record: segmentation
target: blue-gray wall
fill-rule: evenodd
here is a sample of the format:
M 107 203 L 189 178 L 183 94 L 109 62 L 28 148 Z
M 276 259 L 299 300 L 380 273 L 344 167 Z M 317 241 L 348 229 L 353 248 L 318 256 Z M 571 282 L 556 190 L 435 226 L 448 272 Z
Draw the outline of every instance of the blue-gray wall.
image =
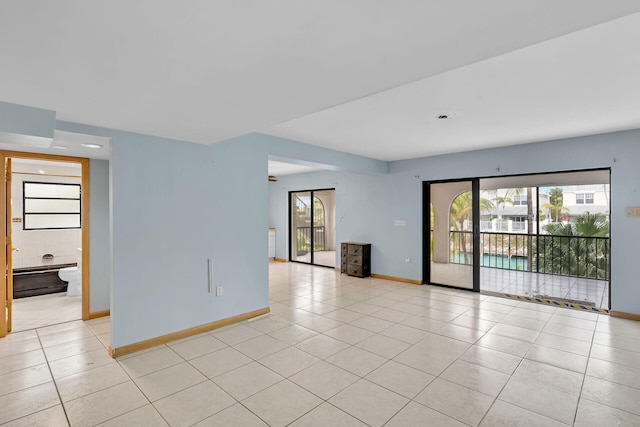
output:
M 336 188 L 337 208 L 337 240 L 368 240 L 373 244 L 373 273 L 421 280 L 421 183 L 425 180 L 445 179 L 610 167 L 612 171 L 612 297 L 614 310 L 640 314 L 640 287 L 636 285 L 633 255 L 640 236 L 639 218 L 625 217 L 625 206 L 640 206 L 640 170 L 635 163 L 640 156 L 640 130 L 389 163 L 259 134 L 252 134 L 208 146 L 59 121 L 56 126 L 61 130 L 106 136 L 112 138 L 112 157 L 110 162 L 111 284 L 112 346 L 119 347 L 269 306 L 268 305 L 267 229 L 271 225 L 278 228 L 277 257 L 286 258 L 287 191 L 320 188 Z M 267 159 L 285 160 L 292 159 L 329 166 L 335 171 L 282 177 L 275 183 L 267 183 Z M 220 297 L 208 292 L 207 260 L 213 258 L 214 286 L 224 286 L 224 295 Z M 394 227 L 396 218 L 406 221 L 405 227 Z M 404 257 L 411 257 L 412 263 L 404 263 Z
M 384 258 L 391 255 L 386 253 L 387 241 L 396 233 L 404 234 L 404 229 L 392 229 L 393 223 L 380 226 L 383 222 L 375 219 L 388 214 L 394 207 L 384 203 L 384 190 L 390 175 L 383 174 L 360 174 L 348 172 L 326 172 L 325 171 L 277 177 L 278 181 L 269 183 L 270 196 L 269 201 L 269 226 L 276 228 L 276 258 L 289 259 L 288 201 L 289 191 L 298 191 L 329 188 L 336 188 L 336 242 L 347 241 L 364 241 L 372 243 L 372 264 L 378 267 Z M 411 271 L 402 269 L 402 274 L 396 277 L 411 277 Z M 339 265 L 339 247 L 336 254 L 336 265 Z M 387 274 L 380 271 L 375 273 Z
M 23 144 L 36 143 L 45 144 L 41 146 L 46 146 L 53 139 L 56 122 L 56 112 L 54 111 L 8 103 L 0 101 L 0 140 L 5 143 Z
M 90 159 L 90 186 L 89 190 L 90 200 L 90 311 L 91 313 L 110 309 L 110 288 L 111 264 L 109 206 L 109 162 L 105 160 Z
M 365 240 L 373 243 L 372 270 L 375 273 L 418 280 L 422 280 L 422 234 L 421 230 L 422 212 L 422 181 L 602 168 L 611 168 L 611 284 L 612 310 L 640 314 L 640 287 L 637 281 L 633 255 L 640 240 L 640 217 L 625 217 L 625 207 L 640 206 L 640 169 L 636 161 L 640 158 L 640 131 L 636 130 L 576 138 L 393 162 L 389 163 L 389 175 L 376 176 L 356 175 L 337 172 L 322 172 L 279 177 L 279 181 L 270 185 L 270 225 L 280 231 L 277 236 L 277 258 L 287 258 L 287 191 L 305 189 L 336 187 L 337 210 L 352 221 L 337 218 L 337 240 Z M 406 227 L 394 227 L 394 219 L 406 220 Z M 411 257 L 411 263 L 404 263 L 404 257 Z M 353 192 L 367 193 L 359 196 Z
M 265 167 L 249 167 L 256 160 L 246 159 L 247 168 L 238 167 L 236 147 L 206 146 L 124 133 L 115 133 L 112 137 L 112 154 L 111 158 L 113 270 L 112 303 L 112 346 L 118 347 L 262 308 L 268 307 L 268 291 L 263 285 L 266 268 L 265 263 L 256 263 L 259 244 L 250 241 L 258 226 L 253 220 L 247 200 L 252 200 L 256 192 L 250 185 L 243 189 L 242 182 L 258 182 L 257 177 Z M 210 256 L 213 260 L 213 277 L 216 286 L 224 286 L 224 295 L 220 298 L 208 292 L 208 275 L 207 260 Z M 266 216 L 262 221 L 266 229 Z

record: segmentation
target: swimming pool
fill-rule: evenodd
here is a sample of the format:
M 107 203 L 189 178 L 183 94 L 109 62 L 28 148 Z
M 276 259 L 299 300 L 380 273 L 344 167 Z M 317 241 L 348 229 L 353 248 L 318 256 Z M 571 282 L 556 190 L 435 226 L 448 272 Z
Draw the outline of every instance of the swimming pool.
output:
M 480 261 L 481 261 L 480 265 L 486 267 L 490 267 L 506 269 L 521 270 L 526 270 L 527 264 L 526 258 L 515 256 L 511 256 L 510 260 L 509 257 L 504 255 L 487 254 L 483 254 Z M 465 264 L 465 259 L 464 254 L 460 253 L 451 254 L 450 259 L 450 263 Z M 468 259 L 471 260 L 472 255 L 468 253 Z

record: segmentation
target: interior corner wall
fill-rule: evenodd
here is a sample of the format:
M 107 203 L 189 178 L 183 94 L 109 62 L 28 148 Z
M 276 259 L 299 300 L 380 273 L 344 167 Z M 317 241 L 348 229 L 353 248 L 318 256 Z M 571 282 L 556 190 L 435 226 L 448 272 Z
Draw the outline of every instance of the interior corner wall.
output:
M 121 132 L 112 133 L 112 155 L 111 160 L 113 283 L 112 312 L 112 344 L 115 348 L 268 307 L 267 216 L 258 208 L 267 204 L 266 157 L 253 155 L 242 148 L 227 144 L 208 146 Z M 209 289 L 208 258 L 213 262 L 213 290 Z M 216 297 L 215 286 L 223 286 L 223 296 Z
M 268 245 L 267 239 L 269 194 L 267 176 L 267 159 L 270 154 L 282 156 L 290 155 L 371 173 L 386 171 L 387 163 L 259 134 L 252 134 L 208 146 L 68 122 L 57 121 L 57 129 L 111 138 L 111 159 L 109 163 L 109 241 L 111 258 L 110 275 L 111 345 L 116 348 L 268 307 Z M 213 287 L 223 286 L 223 295 L 219 298 L 209 291 L 208 258 L 213 262 Z
M 90 186 L 89 190 L 90 198 L 90 310 L 93 313 L 110 309 L 110 293 L 111 271 L 109 204 L 109 162 L 105 160 L 90 159 Z

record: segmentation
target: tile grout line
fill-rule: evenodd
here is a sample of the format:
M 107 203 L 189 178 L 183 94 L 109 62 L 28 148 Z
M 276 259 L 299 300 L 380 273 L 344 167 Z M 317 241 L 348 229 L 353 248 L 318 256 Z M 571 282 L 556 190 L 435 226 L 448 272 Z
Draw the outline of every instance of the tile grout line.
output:
M 143 392 L 135 381 L 131 376 L 127 370 L 123 368 L 120 362 L 117 358 L 115 360 L 118 365 L 125 373 L 131 382 L 140 392 L 144 396 L 147 401 L 164 421 L 170 426 L 170 424 L 150 400 L 147 395 Z M 144 404 L 143 406 L 139 407 L 118 415 L 108 420 L 103 421 L 101 422 L 106 422 L 137 410 L 145 406 Z M 162 346 L 167 347 L 164 343 Z M 176 365 L 171 365 L 174 366 Z M 123 384 L 125 383 L 120 383 Z M 116 386 L 111 386 L 114 387 Z
M 427 384 L 412 398 L 408 398 L 405 396 L 400 394 L 395 391 L 388 388 L 383 385 L 378 384 L 374 382 L 373 383 L 382 388 L 407 400 L 408 401 L 394 413 L 385 423 L 386 424 L 396 415 L 403 409 L 412 402 L 414 402 L 422 406 L 425 406 L 414 400 L 416 396 L 426 389 L 433 381 L 433 380 Z M 448 322 L 443 322 L 444 324 L 439 328 L 435 331 L 431 332 L 425 331 L 426 332 L 434 335 L 443 337 L 459 341 L 470 345 L 470 347 L 474 345 L 473 343 L 469 343 L 465 341 L 459 340 L 456 338 L 438 334 L 437 331 L 450 324 L 454 320 L 459 317 L 463 315 L 464 312 L 458 313 L 455 317 Z M 378 369 L 383 366 L 390 361 L 394 361 L 394 359 L 397 355 L 392 358 L 384 357 L 388 360 L 378 367 L 369 372 L 364 376 L 358 375 L 359 379 L 355 382 L 362 380 L 371 381 L 367 380 L 366 376 Z M 434 377 L 434 381 L 436 378 L 440 378 L 440 375 L 456 362 L 460 358 L 457 358 L 453 361 L 446 367 L 441 371 L 439 375 Z M 385 330 L 393 326 L 393 325 L 378 332 L 375 332 L 371 337 L 364 339 L 368 339 L 374 336 L 378 335 Z M 369 316 L 375 317 L 375 312 L 376 313 L 385 309 L 392 309 L 389 307 L 383 307 L 382 309 L 370 314 Z M 415 345 L 426 338 L 426 337 L 414 344 L 410 344 L 410 347 L 403 351 L 398 354 L 400 354 L 408 350 Z M 441 303 L 445 303 L 456 304 L 449 301 L 440 301 L 442 302 L 437 302 L 430 307 L 432 307 Z M 356 344 L 346 343 L 351 346 L 341 351 L 345 351 L 349 348 L 355 347 L 360 349 Z M 323 358 L 323 361 L 337 367 L 342 370 L 343 368 L 330 362 Z M 444 415 L 450 417 L 443 413 L 432 408 L 429 408 Z M 398 363 L 413 369 L 412 367 L 396 361 Z M 401 323 L 390 321 L 396 325 L 401 324 Z M 370 298 L 361 302 L 367 303 L 365 302 L 374 298 Z M 457 385 L 467 388 L 466 386 L 459 384 Z M 334 396 L 340 393 L 342 391 L 338 391 Z M 515 306 L 512 306 L 512 309 L 509 311 L 512 311 Z M 497 400 L 497 395 L 494 399 L 494 401 Z M 348 310 L 348 306 L 344 308 Z M 326 332 L 322 334 L 326 336 Z M 361 350 L 367 351 L 365 348 Z M 326 402 L 330 404 L 327 399 Z M 347 371 L 353 374 L 353 372 Z M 455 381 L 454 384 L 458 384 Z M 312 393 L 312 391 L 306 390 Z M 388 293 L 393 292 L 392 290 Z M 385 318 L 381 320 L 386 320 Z M 376 354 L 375 352 L 371 354 Z M 350 414 L 348 415 L 355 416 Z M 482 335 L 486 334 L 486 332 Z M 365 341 L 363 340 L 359 342 Z M 341 352 L 335 353 L 337 354 Z M 376 318 L 381 319 L 377 317 L 376 317 Z M 473 307 L 468 308 L 474 308 Z M 378 297 L 373 297 L 376 298 Z M 483 331 L 478 331 L 481 332 Z M 380 356 L 383 357 L 385 356 Z M 491 397 L 493 396 L 488 396 Z
M 56 389 L 59 398 L 67 420 L 67 424 L 71 425 L 67 412 L 65 403 L 62 399 L 60 393 L 58 389 L 57 382 L 51 370 L 50 363 L 47 357 L 47 364 L 51 373 Z M 84 395 L 68 401 L 67 403 L 74 401 L 78 399 L 110 389 L 125 383 L 126 382 L 122 382 Z M 87 327 L 91 332 L 95 338 L 99 341 L 103 349 L 109 351 L 106 347 L 103 342 L 98 339 L 98 336 L 94 330 L 88 324 L 87 326 L 83 321 L 83 325 Z M 69 376 L 84 372 L 92 371 L 92 370 L 100 368 L 100 366 L 94 368 L 81 371 L 65 376 L 60 379 L 66 378 Z M 66 342 L 68 343 L 76 341 L 81 341 L 82 339 L 78 340 L 70 341 Z M 114 418 L 115 417 L 102 421 L 104 422 L 108 421 Z M 44 352 L 44 346 L 42 347 L 46 359 L 46 352 Z M 140 408 L 136 408 L 126 413 L 128 413 Z M 127 372 L 123 370 L 127 376 L 129 376 Z M 78 353 L 81 354 L 85 354 L 88 352 Z M 41 339 L 40 338 L 39 333 L 37 338 Z M 67 344 L 65 343 L 59 343 L 62 344 Z M 62 358 L 61 360 L 66 359 Z M 101 349 L 97 349 L 96 351 Z
M 364 376 L 360 376 L 337 365 L 333 363 L 326 360 L 326 359 L 331 357 L 341 352 L 353 347 L 358 348 L 354 345 L 337 339 L 344 343 L 350 346 L 345 349 L 331 355 L 324 359 L 318 358 L 319 361 L 308 367 L 298 372 L 291 375 L 292 376 L 305 370 L 319 363 L 323 362 L 333 366 L 339 369 L 349 373 L 358 377 L 358 379 L 343 389 L 335 393 L 326 399 L 318 395 L 311 390 L 308 389 L 302 385 L 300 385 L 289 379 L 289 377 L 283 377 L 283 379 L 277 383 L 266 388 L 274 387 L 275 385 L 284 381 L 288 381 L 299 387 L 300 387 L 321 400 L 319 404 L 310 409 L 306 412 L 302 414 L 290 423 L 286 425 L 288 425 L 303 417 L 309 413 L 323 404 L 326 403 L 334 407 L 338 410 L 366 424 L 364 421 L 358 418 L 354 415 L 348 413 L 332 404 L 329 400 L 333 397 L 340 393 L 345 389 L 359 381 L 362 380 L 370 381 L 364 377 L 380 367 L 376 368 L 369 372 Z M 396 392 L 376 383 L 372 383 L 399 396 L 408 400 L 408 402 L 404 405 L 385 422 L 385 424 L 394 416 L 407 405 L 413 400 L 401 395 Z M 271 370 L 268 366 L 264 365 L 258 360 L 253 360 L 256 362 L 268 369 Z M 318 335 L 326 335 L 326 332 L 322 333 L 315 331 L 313 331 L 318 333 Z M 294 345 L 290 345 L 286 348 L 298 348 Z M 304 352 L 310 355 L 317 358 L 314 354 Z M 265 390 L 261 390 L 253 394 L 252 396 L 260 392 Z M 393 359 L 388 359 L 382 366 L 386 363 Z M 375 333 L 372 336 L 378 335 L 380 333 Z M 270 336 L 270 333 L 263 333 Z M 254 413 L 257 417 L 261 419 L 258 415 Z M 248 407 L 247 409 L 253 413 Z M 272 331 L 273 332 L 279 330 L 279 329 Z M 336 309 L 340 309 L 337 306 Z M 299 349 L 301 351 L 305 351 L 303 350 Z M 368 351 L 363 349 L 362 349 L 364 351 Z M 250 397 L 250 396 L 246 398 L 248 399 Z M 271 354 L 278 353 L 276 352 Z M 346 324 L 340 325 L 342 326 Z M 333 328 L 332 330 L 337 328 Z M 277 371 L 276 374 L 281 375 L 277 373 Z M 284 328 L 279 328 L 282 329 Z M 327 331 L 328 332 L 331 330 Z M 371 353 L 374 354 L 376 353 Z M 267 357 L 269 356 L 264 356 Z M 245 366 L 247 365 L 242 365 Z M 241 403 L 243 402 L 238 402 Z
M 56 379 L 53 374 L 49 360 L 47 355 L 44 349 L 38 329 L 35 330 L 35 331 L 44 356 L 46 361 L 47 367 L 57 394 L 58 398 L 66 420 L 68 425 L 71 426 L 71 424 L 68 413 L 67 414 L 67 409 L 62 399 L 58 386 Z
M 593 343 L 597 329 L 598 324 L 600 320 L 599 316 L 596 321 L 592 335 L 589 348 L 589 352 L 587 356 L 587 365 L 585 366 L 585 370 L 583 376 L 578 396 L 578 400 L 574 414 L 573 420 L 573 424 L 575 424 L 577 418 L 578 412 L 582 398 L 582 392 L 584 388 L 584 385 L 586 381 L 587 373 L 591 359 L 591 352 L 593 347 Z
M 526 358 L 535 342 L 531 343 L 527 351 L 520 359 L 517 365 L 509 376 L 509 379 L 505 383 L 496 396 L 494 400 L 477 425 L 483 424 L 482 423 L 491 410 L 495 404 L 499 399 L 500 395 L 504 390 L 513 377 L 513 376 Z M 520 408 L 526 411 L 534 413 L 540 416 L 543 416 L 552 419 L 551 417 L 547 417 L 546 415 L 540 414 L 531 410 L 509 402 L 503 401 L 512 405 Z M 543 328 L 538 331 L 537 339 L 542 332 L 544 328 L 549 322 L 555 313 L 554 311 L 545 322 Z
M 202 355 L 195 357 L 191 359 L 186 359 L 172 349 L 176 354 L 180 357 L 190 366 L 206 378 L 206 379 L 190 387 L 206 382 L 210 382 L 221 390 L 232 399 L 236 402 L 235 403 L 218 411 L 214 413 L 209 415 L 201 420 L 196 421 L 195 425 L 213 416 L 222 412 L 236 404 L 239 404 L 250 412 L 255 416 L 264 422 L 268 425 L 268 423 L 264 420 L 257 414 L 256 414 L 247 407 L 241 401 L 237 399 L 229 393 L 214 381 L 214 378 L 209 378 L 205 373 L 201 371 L 195 366 L 191 362 L 191 361 L 204 356 L 229 348 L 239 352 L 249 358 L 251 361 L 230 370 L 224 373 L 220 374 L 221 376 L 227 373 L 241 368 L 253 362 L 259 363 L 258 361 L 234 348 L 234 347 L 215 337 L 214 334 L 215 330 L 211 331 L 207 331 L 206 334 L 213 337 L 217 339 L 226 346 L 213 352 L 206 353 Z M 168 395 L 163 397 L 162 399 L 169 397 L 186 390 L 191 387 L 185 389 L 179 390 Z M 282 377 L 284 378 L 268 387 L 267 388 L 271 387 L 281 382 L 287 378 Z M 245 400 L 254 395 L 266 389 L 266 388 L 252 394 L 244 399 Z M 230 328 L 229 330 L 241 325 L 245 324 L 245 322 L 240 322 L 239 324 Z M 239 344 L 250 340 L 254 338 L 249 338 L 249 339 L 241 341 L 236 344 Z M 156 410 L 164 419 L 164 417 L 160 412 Z M 264 335 L 268 335 L 268 334 L 258 331 Z M 166 419 L 164 420 L 170 425 Z M 154 408 L 156 407 L 151 403 Z
M 357 347 L 359 343 L 368 339 L 377 336 L 384 337 L 394 339 L 398 339 L 393 337 L 387 337 L 381 333 L 396 325 L 403 325 L 401 322 L 387 320 L 387 319 L 376 317 L 375 313 L 383 311 L 388 309 L 390 310 L 394 310 L 394 308 L 390 308 L 396 304 L 392 304 L 387 306 L 380 306 L 376 304 L 372 304 L 379 308 L 376 312 L 368 315 L 362 315 L 362 313 L 354 312 L 366 317 L 366 316 L 374 318 L 391 323 L 391 325 L 387 327 L 382 330 L 376 332 L 365 329 L 373 334 L 364 340 L 357 341 L 358 343 L 352 344 L 348 342 L 344 342 L 349 346 L 345 349 L 340 351 L 344 351 L 355 347 L 356 348 L 373 354 L 384 358 L 385 360 L 381 365 L 374 369 L 364 375 L 355 374 L 359 378 L 354 382 L 357 382 L 363 379 L 367 381 L 372 381 L 365 378 L 368 375 L 391 361 L 394 361 L 394 359 L 397 355 L 393 357 L 382 356 L 370 351 L 365 348 Z M 360 303 L 371 304 L 370 300 L 388 295 L 403 288 L 395 288 L 392 290 L 382 294 L 375 293 L 370 295 L 368 298 L 363 299 L 364 293 L 359 289 L 355 289 L 349 288 L 348 295 L 353 295 L 357 297 L 355 301 L 345 306 L 341 306 L 330 304 L 327 305 L 331 305 L 335 308 L 329 312 L 325 312 L 322 314 L 316 313 L 312 311 L 309 311 L 310 315 L 313 316 L 325 317 L 329 319 L 336 320 L 326 316 L 328 314 L 335 311 L 339 310 L 343 310 L 352 311 L 347 308 L 351 305 L 360 304 Z M 412 327 L 407 325 L 404 326 L 418 330 L 426 334 L 442 337 L 453 340 L 470 344 L 463 354 L 467 352 L 471 348 L 476 345 L 478 339 L 471 343 L 470 342 L 453 337 L 440 334 L 442 333 L 437 332 L 448 325 L 455 325 L 453 322 L 460 317 L 465 315 L 468 309 L 478 308 L 477 304 L 475 306 L 470 306 L 466 311 L 459 313 L 451 313 L 456 315 L 451 319 L 445 322 L 434 331 L 430 331 Z M 581 397 L 582 389 L 584 386 L 586 378 L 586 370 L 591 359 L 592 350 L 594 345 L 594 338 L 597 331 L 597 327 L 602 318 L 598 315 L 596 323 L 596 327 L 592 330 L 591 337 L 588 355 L 586 356 L 587 360 L 587 367 L 585 367 L 585 371 L 582 377 L 582 382 L 580 391 L 578 395 L 578 403 L 576 406 L 576 411 L 574 414 L 574 424 L 578 413 L 579 404 L 584 399 Z M 520 357 L 520 359 L 512 374 L 509 375 L 509 379 L 506 382 L 493 400 L 491 404 L 486 411 L 480 421 L 481 422 L 485 419 L 487 415 L 491 410 L 498 399 L 498 397 L 504 389 L 513 375 L 521 365 L 524 360 L 530 352 L 533 345 L 535 345 L 535 342 L 532 343 L 527 341 L 522 342 L 528 342 L 529 346 L 527 351 L 524 356 Z M 398 413 L 404 410 L 404 408 L 412 402 L 416 402 L 418 404 L 422 406 L 422 404 L 418 403 L 412 398 L 406 398 L 406 396 L 400 394 L 382 385 L 372 382 L 385 390 L 398 395 L 409 400 L 387 420 L 385 424 L 389 423 Z M 316 396 L 320 399 L 320 403 L 299 416 L 294 420 L 290 422 L 292 423 L 301 418 L 305 416 L 316 409 L 324 403 L 327 403 L 335 408 L 335 405 L 331 404 L 328 399 L 332 398 L 324 399 L 316 395 L 302 386 L 298 386 L 303 389 L 309 391 L 312 395 Z M 284 319 L 289 323 L 287 325 L 269 332 L 264 332 L 256 329 L 257 332 L 261 334 L 260 336 L 265 336 L 270 337 L 278 341 L 281 341 L 277 338 L 270 335 L 272 333 L 289 326 L 296 325 L 303 326 L 298 324 L 304 320 L 301 320 L 297 322 L 290 320 L 288 318 Z M 326 300 L 314 300 L 312 295 L 318 292 L 323 292 L 321 291 L 315 291 L 300 298 L 302 298 L 310 300 L 310 306 L 304 306 L 303 310 L 307 311 L 311 305 L 318 304 L 328 304 L 324 302 Z M 68 416 L 66 413 L 66 409 L 59 392 L 55 378 L 53 376 L 50 365 L 45 353 L 45 360 L 48 365 L 49 371 L 57 391 L 59 400 L 67 418 L 67 422 L 69 422 Z M 452 294 L 443 293 L 443 296 L 449 296 L 452 300 L 446 301 L 442 300 L 433 300 L 431 307 L 435 305 L 442 304 L 450 304 L 463 305 L 453 301 L 453 299 L 456 295 Z M 557 312 L 553 312 L 546 320 L 542 329 L 536 330 L 536 340 L 543 332 L 543 328 L 550 324 L 552 320 L 557 314 Z M 293 299 L 297 298 L 295 295 L 291 294 L 286 303 L 282 304 L 287 306 L 288 310 L 283 310 L 283 313 L 279 313 L 281 314 L 291 312 L 291 310 L 299 310 L 293 305 L 289 305 L 290 299 L 293 298 Z M 440 376 L 463 356 L 459 354 L 450 364 L 440 371 L 438 375 L 434 379 L 442 377 Z M 493 323 L 497 324 L 501 324 L 502 320 L 508 315 L 513 313 L 513 311 L 516 307 L 520 307 L 520 305 L 513 306 L 513 305 L 504 304 L 510 307 L 509 312 L 503 316 L 501 320 Z M 326 334 L 335 328 L 335 327 L 327 331 L 319 332 L 316 330 L 310 330 L 317 334 L 313 336 L 318 336 L 323 335 L 326 337 L 334 338 Z M 231 396 L 236 403 L 238 403 L 252 414 L 260 419 L 262 419 L 256 414 L 248 408 L 241 402 Z M 259 361 L 250 356 L 248 356 L 251 361 L 250 363 L 255 362 L 266 369 L 273 370 Z M 426 336 L 421 338 L 418 342 L 414 343 L 407 343 L 402 340 L 398 340 L 409 345 L 409 347 L 399 354 L 401 354 L 426 338 Z M 186 359 L 179 354 L 178 355 L 182 361 L 178 363 L 186 362 L 188 364 L 199 372 L 203 373 L 200 371 L 191 364 L 191 361 Z M 292 383 L 297 385 L 298 384 L 289 379 L 291 376 L 287 377 L 281 376 L 284 378 L 272 385 L 270 387 L 283 382 L 286 380 Z M 339 368 L 340 369 L 345 369 L 328 361 L 325 359 L 331 358 L 334 354 L 333 354 L 324 359 L 320 358 L 320 360 L 331 365 Z M 279 350 L 280 351 L 290 348 L 297 348 L 296 346 L 299 342 L 292 344 L 282 341 L 287 346 L 283 349 Z M 535 411 L 524 408 L 522 409 L 537 415 L 543 417 L 551 418 Z M 141 393 L 144 394 L 140 388 L 127 371 L 127 375 Z M 340 325 L 336 327 L 347 325 L 351 325 L 352 322 L 348 322 L 336 321 Z M 213 378 L 208 378 L 205 374 L 204 377 L 207 378 L 201 382 L 210 381 L 217 385 Z M 442 412 L 436 410 L 427 406 L 429 408 L 439 413 L 451 418 L 458 419 L 453 417 Z M 420 394 L 426 388 L 431 384 L 433 380 L 427 384 L 426 384 L 416 396 Z M 231 348 L 238 351 L 234 345 L 229 345 L 223 342 L 225 344 L 225 348 Z M 40 335 L 36 332 L 40 344 L 40 348 L 44 351 L 44 348 L 40 339 Z M 417 296 L 413 295 L 403 300 L 397 302 L 407 301 Z M 358 419 L 355 415 L 345 411 L 343 411 L 351 417 Z M 482 336 L 486 336 L 490 331 L 478 331 L 482 332 Z M 145 396 L 148 403 L 155 408 L 154 404 Z M 407 318 L 410 318 L 417 315 L 417 313 L 406 313 L 411 315 Z M 475 329 L 461 325 L 457 325 L 463 328 L 468 329 L 474 330 Z M 228 408 L 224 408 L 224 409 L 206 417 L 208 418 Z M 159 372 L 165 369 L 171 368 L 169 366 L 153 372 Z M 400 362 L 395 362 L 406 366 L 410 366 Z M 139 408 L 137 408 L 125 413 L 127 414 Z M 573 351 L 568 351 L 568 353 L 578 354 L 580 353 L 573 353 Z M 332 396 L 332 397 L 341 392 L 340 390 Z M 461 384 L 458 384 L 462 387 L 469 388 Z M 562 322 L 558 322 L 559 326 L 563 324 Z M 178 353 L 176 351 L 171 348 L 174 353 Z M 315 357 L 317 357 L 311 353 L 307 353 Z M 346 371 L 352 374 L 354 373 L 348 370 Z M 92 329 L 92 333 L 96 336 L 94 331 Z M 443 307 L 442 310 L 446 310 L 446 307 Z M 456 381 L 451 381 L 455 384 L 457 384 Z M 339 298 L 339 296 L 334 296 L 334 298 Z M 278 317 L 274 312 L 274 317 Z M 515 325 L 511 325 L 509 326 L 519 327 Z M 567 316 L 565 317 L 574 318 L 571 316 Z M 473 362 L 469 362 L 467 363 L 476 364 Z M 320 306 L 317 308 L 323 310 Z M 555 334 L 551 333 L 549 334 L 556 336 Z M 581 318 L 577 317 L 576 321 Z M 340 338 L 338 341 L 343 342 Z M 261 391 L 254 393 L 254 395 L 260 392 Z M 379 303 L 383 303 L 382 299 Z M 104 343 L 100 342 L 104 347 Z M 121 416 L 125 414 L 121 414 L 117 416 Z M 629 411 L 619 410 L 622 411 L 627 412 Z M 339 407 L 338 410 L 342 411 Z M 337 287 L 336 285 L 332 289 Z M 504 337 L 512 338 L 508 336 Z M 511 339 L 517 339 L 516 337 Z M 499 350 L 493 350 L 499 352 Z M 563 349 L 558 351 L 564 351 Z M 287 279 L 290 280 L 295 280 L 293 279 Z M 551 366 L 556 366 L 554 365 L 548 365 Z M 263 357 L 268 357 L 268 355 Z M 241 368 L 238 367 L 234 369 Z M 160 414 L 163 419 L 162 414 Z M 347 386 L 346 388 L 351 387 Z M 273 354 L 278 352 L 274 352 Z M 341 352 L 337 352 L 336 354 Z M 514 405 L 518 407 L 518 405 Z M 234 344 L 237 345 L 238 343 Z M 559 336 L 561 338 L 563 337 Z

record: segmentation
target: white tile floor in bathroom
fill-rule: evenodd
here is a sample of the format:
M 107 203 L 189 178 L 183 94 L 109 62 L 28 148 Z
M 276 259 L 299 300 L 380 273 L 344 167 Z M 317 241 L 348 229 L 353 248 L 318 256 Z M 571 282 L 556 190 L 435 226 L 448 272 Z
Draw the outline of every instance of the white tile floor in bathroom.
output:
M 0 425 L 93 426 L 289 426 L 563 426 L 640 425 L 640 323 L 596 314 L 435 287 L 342 276 L 329 269 L 293 263 L 273 263 L 269 265 L 272 314 L 112 360 L 104 347 L 109 340 L 109 318 L 73 322 L 14 334 L 0 340 Z
M 65 292 L 22 298 L 13 300 L 12 330 L 15 332 L 38 328 L 55 324 L 78 320 L 82 318 L 82 297 L 78 296 L 68 297 Z

